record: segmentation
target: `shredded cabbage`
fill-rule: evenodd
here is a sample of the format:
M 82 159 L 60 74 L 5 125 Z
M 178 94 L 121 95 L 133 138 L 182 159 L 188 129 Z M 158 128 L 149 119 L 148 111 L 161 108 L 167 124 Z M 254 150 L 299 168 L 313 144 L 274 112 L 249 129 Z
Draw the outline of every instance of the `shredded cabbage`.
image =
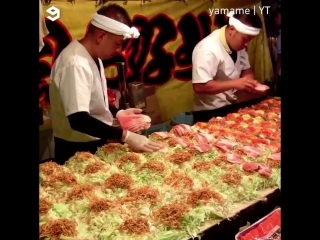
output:
M 140 161 L 139 165 L 128 161 L 119 168 L 117 164 L 118 157 L 124 155 L 126 151 L 118 151 L 112 154 L 107 154 L 99 148 L 96 154 L 99 159 L 90 159 L 86 161 L 77 161 L 69 160 L 66 165 L 62 167 L 64 171 L 73 173 L 76 179 L 77 184 L 91 184 L 95 187 L 93 191 L 94 197 L 86 196 L 80 199 L 69 201 L 67 197 L 73 186 L 67 183 L 57 182 L 57 187 L 50 187 L 45 184 L 49 177 L 40 172 L 40 184 L 41 188 L 40 197 L 50 200 L 52 204 L 48 213 L 40 216 L 40 226 L 48 221 L 61 218 L 74 219 L 77 223 L 77 237 L 71 237 L 61 236 L 60 239 L 67 240 L 77 240 L 82 239 L 99 240 L 184 240 L 197 237 L 201 238 L 200 234 L 203 226 L 209 221 L 220 221 L 233 215 L 235 203 L 247 202 L 261 198 L 261 191 L 270 188 L 281 187 L 281 169 L 273 168 L 270 179 L 264 178 L 257 174 L 242 175 L 241 185 L 231 187 L 231 186 L 222 181 L 222 177 L 228 170 L 214 165 L 209 169 L 202 171 L 197 171 L 194 167 L 195 163 L 203 161 L 211 161 L 220 155 L 216 149 L 204 154 L 195 156 L 191 160 L 178 165 L 169 161 L 167 156 L 175 151 L 183 149 L 180 145 L 170 148 L 167 154 L 162 153 L 138 154 Z M 191 207 L 184 216 L 179 229 L 172 229 L 162 223 L 155 220 L 154 213 L 165 205 L 173 203 L 183 203 L 188 204 L 188 197 L 192 191 L 202 188 L 204 186 L 208 186 L 221 195 L 223 199 L 223 204 L 212 198 L 207 201 L 199 201 L 197 205 Z M 146 201 L 132 200 L 125 202 L 120 202 L 128 196 L 128 190 L 119 188 L 111 189 L 106 187 L 105 183 L 112 175 L 118 173 L 131 175 L 134 187 L 150 186 L 158 191 L 160 200 L 152 204 Z M 133 236 L 122 232 L 118 229 L 128 217 L 139 217 L 148 219 L 149 233 Z M 193 181 L 192 186 L 176 187 L 167 185 L 165 181 L 174 171 L 183 173 Z M 99 213 L 92 212 L 89 207 L 93 198 L 107 199 L 117 205 Z M 108 170 L 89 174 L 83 174 L 89 163 L 101 160 L 106 164 Z M 164 172 L 159 173 L 146 168 L 141 168 L 141 166 L 151 160 L 157 160 L 164 164 L 165 168 Z M 256 162 L 265 162 L 270 153 L 266 148 L 264 155 L 254 160 Z M 245 160 L 252 161 L 248 156 Z

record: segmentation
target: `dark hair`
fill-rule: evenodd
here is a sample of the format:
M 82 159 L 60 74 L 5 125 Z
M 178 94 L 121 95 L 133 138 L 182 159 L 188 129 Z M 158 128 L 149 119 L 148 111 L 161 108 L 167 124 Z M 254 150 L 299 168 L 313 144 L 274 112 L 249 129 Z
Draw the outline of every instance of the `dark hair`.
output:
M 96 12 L 100 15 L 104 15 L 103 16 L 109 17 L 115 20 L 120 20 L 119 18 L 123 19 L 123 23 L 129 26 L 130 27 L 132 27 L 132 21 L 128 13 L 124 8 L 119 5 L 115 4 L 108 4 L 107 6 L 103 6 Z M 90 24 L 88 31 L 88 32 L 92 32 L 95 27 L 94 26 Z M 119 17 L 117 17 L 118 15 Z
M 243 23 L 244 24 L 253 27 L 258 28 L 262 28 L 262 22 L 259 16 L 253 9 L 247 8 L 242 10 L 244 10 L 243 12 L 245 13 L 238 14 L 234 14 L 234 16 L 233 17 L 237 19 Z

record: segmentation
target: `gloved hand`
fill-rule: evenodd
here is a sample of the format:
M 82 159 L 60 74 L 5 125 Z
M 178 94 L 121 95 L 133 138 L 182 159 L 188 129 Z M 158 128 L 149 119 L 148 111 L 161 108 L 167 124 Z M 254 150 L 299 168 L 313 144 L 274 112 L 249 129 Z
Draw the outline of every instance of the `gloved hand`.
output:
M 137 108 L 129 108 L 125 110 L 119 110 L 116 115 L 117 120 L 119 116 L 128 116 L 137 114 L 141 114 L 142 112 L 142 110 Z
M 164 147 L 163 146 L 150 140 L 146 137 L 142 135 L 137 134 L 129 131 L 127 131 L 126 136 L 124 139 L 125 144 L 126 143 L 133 148 L 133 149 L 147 152 L 151 152 L 159 150 Z
M 141 114 L 142 110 L 141 109 L 133 108 L 129 108 L 129 109 L 117 111 L 119 112 L 116 114 L 116 118 L 117 118 L 121 126 L 124 130 L 128 130 L 132 132 L 137 132 L 141 130 L 148 129 L 151 125 L 151 119 L 149 116 Z

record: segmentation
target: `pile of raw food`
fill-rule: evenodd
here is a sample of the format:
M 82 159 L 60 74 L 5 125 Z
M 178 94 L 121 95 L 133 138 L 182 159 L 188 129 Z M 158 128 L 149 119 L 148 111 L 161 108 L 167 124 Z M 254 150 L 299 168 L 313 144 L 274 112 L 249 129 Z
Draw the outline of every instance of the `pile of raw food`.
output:
M 236 203 L 260 199 L 264 189 L 280 187 L 280 100 L 269 99 L 249 108 L 242 109 L 237 113 L 230 114 L 224 118 L 214 118 L 208 123 L 198 123 L 193 126 L 181 125 L 176 126 L 169 132 L 156 132 L 149 137 L 167 146 L 156 153 L 135 153 L 127 145 L 115 144 L 108 144 L 99 149 L 95 155 L 83 152 L 78 153 L 63 166 L 50 162 L 40 164 L 40 236 L 45 236 L 49 239 L 98 240 L 180 240 L 197 236 L 204 224 L 213 219 L 222 219 L 234 214 Z

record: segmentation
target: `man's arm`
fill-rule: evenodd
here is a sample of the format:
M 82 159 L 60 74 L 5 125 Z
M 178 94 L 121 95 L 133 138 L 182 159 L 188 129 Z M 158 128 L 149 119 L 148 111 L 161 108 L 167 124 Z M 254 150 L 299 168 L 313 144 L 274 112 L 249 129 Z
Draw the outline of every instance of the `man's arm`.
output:
M 227 91 L 234 88 L 234 80 L 224 81 L 213 80 L 216 74 L 218 69 L 219 61 L 214 55 L 214 54 L 204 49 L 195 49 L 193 53 L 192 60 L 192 80 L 194 92 L 198 94 L 216 94 Z
M 253 72 L 251 68 L 244 70 L 242 70 L 240 77 L 246 77 L 250 79 L 254 79 L 254 75 Z
M 255 79 L 254 74 L 251 68 L 248 55 L 245 49 L 240 52 L 240 63 L 242 66 L 242 71 L 240 77 L 246 77 L 250 79 Z
M 123 140 L 126 135 L 126 134 L 122 129 L 113 127 L 108 125 L 101 121 L 92 117 L 86 112 L 78 112 L 68 116 L 68 118 L 70 125 L 73 130 L 81 132 L 86 134 L 92 136 L 103 139 L 119 140 Z
M 193 84 L 193 88 L 195 93 L 200 94 L 216 94 L 221 93 L 227 91 L 231 89 L 234 89 L 234 85 L 233 80 L 223 81 L 209 80 L 211 81 L 209 81 L 205 83 L 197 83 Z
M 89 106 L 91 95 L 92 76 L 90 72 L 85 69 L 84 67 L 79 64 L 73 63 L 61 70 L 61 80 L 58 85 L 66 116 L 68 117 L 69 122 L 72 129 L 97 138 L 106 139 L 121 140 L 125 136 L 123 130 L 108 125 L 96 119 L 89 114 Z

